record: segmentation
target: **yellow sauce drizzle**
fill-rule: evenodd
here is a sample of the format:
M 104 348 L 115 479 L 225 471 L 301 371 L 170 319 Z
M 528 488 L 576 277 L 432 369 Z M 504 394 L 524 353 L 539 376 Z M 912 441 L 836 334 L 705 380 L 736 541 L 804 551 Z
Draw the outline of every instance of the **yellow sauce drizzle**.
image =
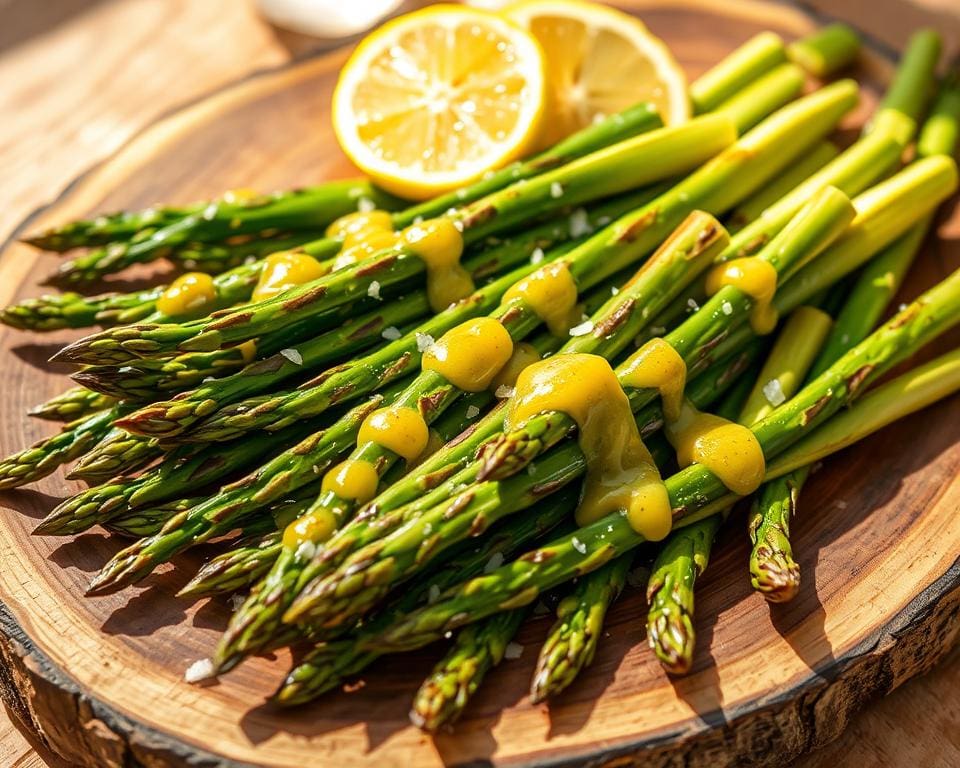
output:
M 271 254 L 265 260 L 265 265 L 252 295 L 252 301 L 260 301 L 268 299 L 294 287 L 321 278 L 326 272 L 316 259 L 306 254 L 288 251 Z
M 578 441 L 587 463 L 587 474 L 576 516 L 577 525 L 585 525 L 617 510 L 624 510 L 631 527 L 646 539 L 654 541 L 664 538 L 671 530 L 672 512 L 668 494 L 650 454 L 641 438 L 627 398 L 610 364 L 602 357 L 586 354 L 560 354 L 527 367 L 518 377 L 515 394 L 508 404 L 507 423 L 510 428 L 515 428 L 536 415 L 548 411 L 558 411 L 566 414 L 579 426 Z
M 625 385 L 637 388 L 654 388 L 659 390 L 665 421 L 672 422 L 679 418 L 683 401 L 683 394 L 686 382 L 687 369 L 684 360 L 668 342 L 661 338 L 654 338 L 646 343 L 626 361 L 620 380 Z
M 529 366 L 541 360 L 540 352 L 529 343 L 522 342 L 515 345 L 510 358 L 500 371 L 493 378 L 489 387 L 495 391 L 503 387 L 514 387 L 521 372 Z
M 678 463 L 683 467 L 696 463 L 704 465 L 731 491 L 740 495 L 747 495 L 756 490 L 764 479 L 765 471 L 765 460 L 760 444 L 750 429 L 715 415 L 698 411 L 689 401 L 684 401 L 679 418 L 675 421 L 666 425 L 665 434 L 677 452 Z
M 478 392 L 488 388 L 496 375 L 506 366 L 513 352 L 513 342 L 508 332 L 499 321 L 489 317 L 482 317 L 469 320 L 451 329 L 425 351 L 422 357 L 422 369 L 435 371 L 460 390 L 468 392 Z
M 567 339 L 570 329 L 580 321 L 580 315 L 577 305 L 578 289 L 565 261 L 559 261 L 542 267 L 508 289 L 501 300 L 503 304 L 519 299 L 526 303 L 545 324 L 553 335 Z
M 407 248 L 425 263 L 427 274 L 427 293 L 430 306 L 435 312 L 439 312 L 474 292 L 474 285 L 471 275 L 461 266 L 460 261 L 464 246 L 463 237 L 453 222 L 446 218 L 437 218 L 409 226 L 401 232 L 402 239 Z
M 398 406 L 389 406 L 374 411 L 365 418 L 358 433 L 358 445 L 371 442 L 381 446 L 409 461 L 419 456 L 427 445 L 429 438 L 429 429 L 422 415 L 417 409 Z
M 400 236 L 391 230 L 362 230 L 356 233 L 349 234 L 344 238 L 342 249 L 335 259 L 332 268 L 335 271 L 354 264 L 367 258 L 383 250 L 397 247 L 400 243 Z
M 351 213 L 337 219 L 329 225 L 325 233 L 328 237 L 337 238 L 343 238 L 363 232 L 380 231 L 393 231 L 393 224 L 391 215 L 387 212 L 382 210 L 374 210 L 372 211 Z
M 725 286 L 734 286 L 752 299 L 753 303 L 750 316 L 750 323 L 755 332 L 762 335 L 772 332 L 778 320 L 778 315 L 772 304 L 777 286 L 777 271 L 769 262 L 757 257 L 746 257 L 728 261 L 713 268 L 707 275 L 706 288 L 708 295 L 713 295 Z
M 330 510 L 323 507 L 311 510 L 292 522 L 285 526 L 282 537 L 282 546 L 289 550 L 295 550 L 304 542 L 317 543 L 327 540 L 337 527 L 337 516 Z
M 222 199 L 226 203 L 231 204 L 248 202 L 260 197 L 260 193 L 252 188 L 243 187 L 229 190 L 223 194 Z
M 155 309 L 163 314 L 172 317 L 180 317 L 190 315 L 207 314 L 217 299 L 216 287 L 212 277 L 206 274 L 194 272 L 190 272 L 180 276 L 173 281 L 156 301 Z
M 236 349 L 240 352 L 242 360 L 246 365 L 256 359 L 257 352 L 256 341 L 257 340 L 251 339 L 236 346 Z
M 321 485 L 322 492 L 332 492 L 341 498 L 361 503 L 369 500 L 375 496 L 379 480 L 376 469 L 371 463 L 361 460 L 347 459 L 334 467 L 324 475 Z

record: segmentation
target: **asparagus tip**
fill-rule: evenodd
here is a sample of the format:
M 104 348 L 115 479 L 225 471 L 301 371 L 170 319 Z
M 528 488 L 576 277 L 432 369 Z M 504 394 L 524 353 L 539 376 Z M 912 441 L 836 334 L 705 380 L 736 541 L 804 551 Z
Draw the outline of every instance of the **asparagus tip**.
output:
M 771 551 L 755 553 L 751 561 L 751 583 L 754 589 L 762 594 L 767 601 L 773 603 L 781 603 L 791 601 L 799 592 L 801 574 L 799 565 L 785 552 L 781 550 L 775 554 Z

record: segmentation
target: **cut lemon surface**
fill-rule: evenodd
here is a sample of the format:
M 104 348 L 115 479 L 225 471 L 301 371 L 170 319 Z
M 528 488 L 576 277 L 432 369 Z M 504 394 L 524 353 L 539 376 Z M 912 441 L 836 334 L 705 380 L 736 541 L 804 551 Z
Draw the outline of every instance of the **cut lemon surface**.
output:
M 654 102 L 665 124 L 677 124 L 689 119 L 690 111 L 685 75 L 666 46 L 637 18 L 603 5 L 575 0 L 528 0 L 506 6 L 502 13 L 531 32 L 543 48 L 546 59 L 548 87 L 548 104 L 541 144 L 549 145 L 605 116 L 613 114 L 641 101 Z
M 340 144 L 352 161 L 383 188 L 409 199 L 423 199 L 467 184 L 523 155 L 536 142 L 544 109 L 546 88 L 543 52 L 533 37 L 509 20 L 492 13 L 461 6 L 437 5 L 400 17 L 378 28 L 362 41 L 343 68 L 333 99 L 333 123 Z

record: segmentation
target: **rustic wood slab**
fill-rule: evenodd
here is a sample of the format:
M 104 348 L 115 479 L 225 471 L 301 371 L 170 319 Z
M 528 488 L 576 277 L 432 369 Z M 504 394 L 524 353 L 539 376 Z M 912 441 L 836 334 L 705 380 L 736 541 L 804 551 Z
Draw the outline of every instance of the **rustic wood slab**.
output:
M 213 686 L 197 688 L 181 683 L 183 668 L 209 653 L 229 613 L 222 602 L 192 606 L 171 596 L 205 554 L 198 552 L 119 595 L 87 600 L 80 596 L 89 577 L 120 545 L 96 532 L 69 540 L 30 537 L 32 523 L 75 487 L 57 475 L 32 490 L 2 493 L 0 586 L 3 668 L 0 684 L 5 701 L 58 753 L 81 765 L 319 765 L 550 764 L 730 765 L 780 763 L 836 736 L 862 704 L 928 668 L 955 643 L 960 629 L 960 532 L 958 522 L 960 443 L 952 426 L 960 415 L 960 398 L 953 398 L 831 460 L 806 491 L 795 539 L 807 583 L 798 600 L 772 610 L 748 588 L 742 518 L 729 526 L 698 597 L 699 652 L 691 676 L 670 682 L 644 648 L 642 599 L 627 594 L 610 613 L 605 640 L 591 671 L 559 700 L 546 707 L 532 707 L 524 696 L 546 621 L 532 623 L 520 634 L 525 653 L 493 673 L 454 733 L 429 739 L 407 725 L 408 699 L 436 656 L 436 648 L 376 664 L 358 687 L 291 714 L 261 704 L 287 668 L 288 656 L 254 660 Z M 76 184 L 30 227 L 100 210 L 197 199 L 235 186 L 284 187 L 353 173 L 332 139 L 326 107 L 343 53 L 250 78 L 157 124 Z M 790 7 L 737 0 L 720 5 L 702 0 L 669 3 L 631 0 L 630 5 L 667 41 L 693 77 L 759 29 L 772 28 L 792 37 L 811 29 L 812 19 Z M 50 426 L 23 418 L 25 408 L 61 390 L 66 380 L 43 362 L 53 348 L 70 336 L 32 337 L 3 329 L 0 340 L 5 369 L 0 395 L 0 450 L 7 454 L 44 435 Z M 915 294 L 960 264 L 960 213 L 951 210 L 940 219 L 940 240 L 929 244 L 903 295 Z M 34 294 L 55 259 L 12 244 L 0 260 L 0 302 Z M 861 74 L 867 86 L 863 116 L 889 67 L 874 58 Z

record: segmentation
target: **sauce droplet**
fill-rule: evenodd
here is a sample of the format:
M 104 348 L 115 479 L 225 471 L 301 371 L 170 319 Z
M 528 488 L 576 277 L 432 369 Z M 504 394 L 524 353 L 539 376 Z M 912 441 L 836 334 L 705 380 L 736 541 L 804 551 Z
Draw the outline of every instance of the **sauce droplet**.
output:
M 712 414 L 700 412 L 694 405 L 685 399 L 678 419 L 666 425 L 665 434 L 677 452 L 678 463 L 683 467 L 696 463 L 701 464 L 711 471 L 729 490 L 739 495 L 747 495 L 756 490 L 763 481 L 765 473 L 765 458 L 761 447 L 754 434 L 749 428 Z
M 750 315 L 750 322 L 753 329 L 757 334 L 764 335 L 773 331 L 777 323 L 778 315 L 772 304 L 777 286 L 777 272 L 773 265 L 761 258 L 753 256 L 736 259 L 717 265 L 707 274 L 706 289 L 709 296 L 717 293 L 723 286 L 734 286 L 752 299 L 753 305 Z
M 642 440 L 628 400 L 615 373 L 605 358 L 589 354 L 560 354 L 527 367 L 518 377 L 515 396 L 508 402 L 507 425 L 514 429 L 541 412 L 558 411 L 568 415 L 578 426 L 578 442 L 587 462 L 587 474 L 576 516 L 577 525 L 586 525 L 614 511 L 623 510 L 632 528 L 646 539 L 653 541 L 661 540 L 669 533 L 672 523 L 672 512 L 668 494 L 650 454 Z
M 678 352 L 663 338 L 654 338 L 647 342 L 626 361 L 623 367 L 620 379 L 624 385 L 639 388 L 655 388 L 660 392 L 664 417 L 667 422 L 675 421 L 680 415 L 687 372 L 686 364 Z
M 456 387 L 466 392 L 478 392 L 489 388 L 494 378 L 509 361 L 513 352 L 513 342 L 509 333 L 499 321 L 488 316 L 469 320 L 449 330 L 422 354 L 422 369 L 435 371 Z
M 323 277 L 326 272 L 321 264 L 314 258 L 306 254 L 289 251 L 272 254 L 267 257 L 257 285 L 252 294 L 252 301 L 263 301 L 295 287 Z
M 426 267 L 428 300 L 432 309 L 436 312 L 442 311 L 452 304 L 470 295 L 475 290 L 471 275 L 459 264 L 464 247 L 462 234 L 451 219 L 437 218 L 407 227 L 402 233 L 402 238 L 408 249 L 423 261 Z
M 373 498 L 376 494 L 379 478 L 375 467 L 367 461 L 351 459 L 347 459 L 334 467 L 324 475 L 321 486 L 322 492 L 331 492 L 343 499 L 353 501 L 357 503 L 363 503 Z
M 191 272 L 180 276 L 171 283 L 157 300 L 155 306 L 157 311 L 169 317 L 177 318 L 207 314 L 216 302 L 217 296 L 216 286 L 212 277 L 203 273 Z
M 398 406 L 389 406 L 374 411 L 365 418 L 360 428 L 357 441 L 358 445 L 366 443 L 375 443 L 409 461 L 418 457 L 426 447 L 429 439 L 429 429 L 422 415 L 417 409 Z
M 516 300 L 521 300 L 544 322 L 553 335 L 562 338 L 567 338 L 571 327 L 579 322 L 580 314 L 577 310 L 578 290 L 566 261 L 558 261 L 542 267 L 508 289 L 501 300 L 503 304 Z

